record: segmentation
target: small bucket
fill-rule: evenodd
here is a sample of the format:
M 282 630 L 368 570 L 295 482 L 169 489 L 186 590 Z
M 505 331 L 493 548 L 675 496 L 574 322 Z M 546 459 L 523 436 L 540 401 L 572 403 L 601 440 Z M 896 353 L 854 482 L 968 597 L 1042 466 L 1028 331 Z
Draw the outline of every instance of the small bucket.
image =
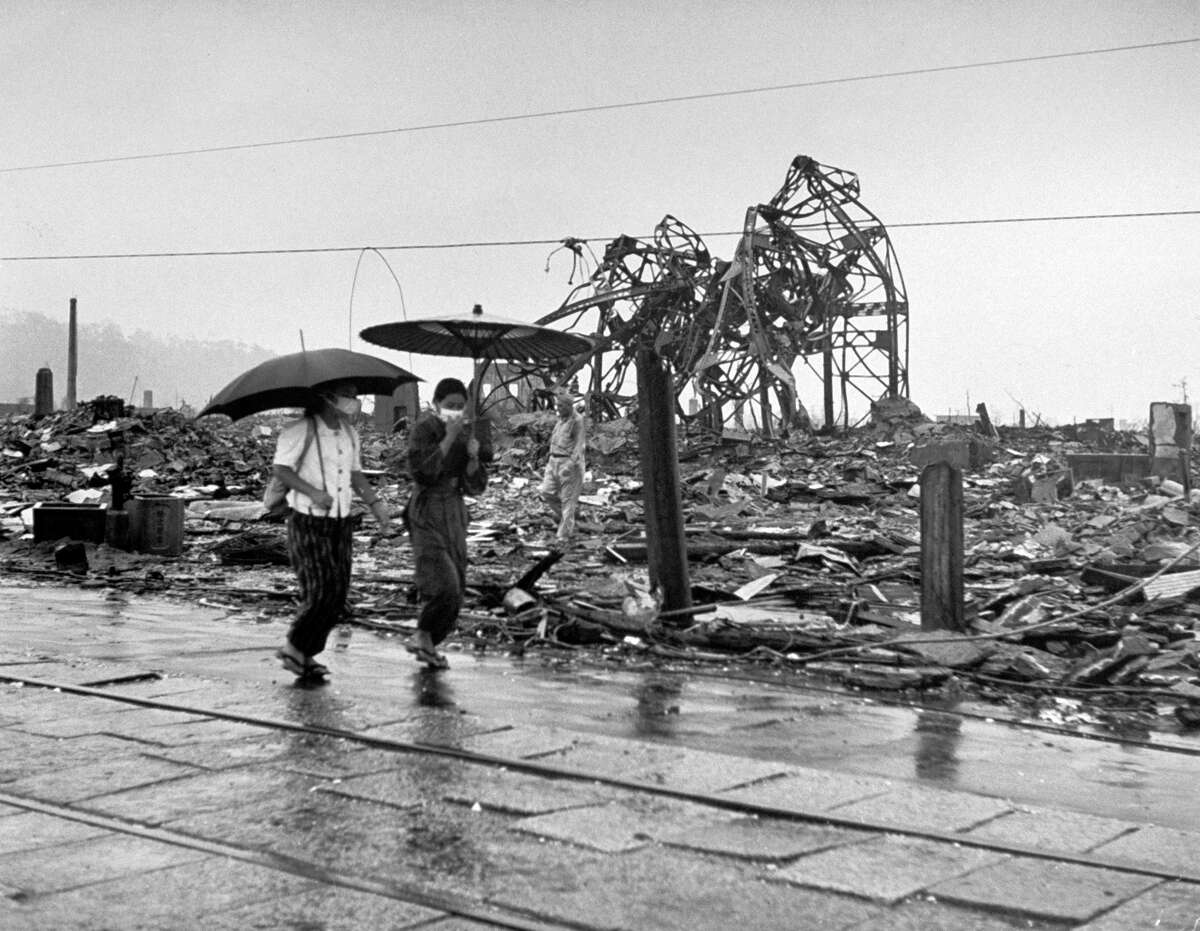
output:
M 127 504 L 129 515 L 129 536 L 132 549 L 138 552 L 167 556 L 179 556 L 182 552 L 185 503 L 183 499 L 166 496 L 155 496 L 143 495 L 132 498 Z

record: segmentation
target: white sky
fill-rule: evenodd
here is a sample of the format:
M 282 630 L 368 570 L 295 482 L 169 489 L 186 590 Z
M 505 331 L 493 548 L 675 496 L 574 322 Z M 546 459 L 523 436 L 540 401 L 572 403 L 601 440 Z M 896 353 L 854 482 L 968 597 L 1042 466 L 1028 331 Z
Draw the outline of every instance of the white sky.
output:
M 1200 209 L 1200 44 L 508 122 L 227 152 L 0 174 L 0 256 L 419 244 L 596 236 L 595 251 L 616 234 L 646 235 L 669 212 L 702 234 L 739 229 L 747 207 L 773 195 L 797 153 L 859 174 L 863 204 L 885 222 Z M 768 0 L 424 2 L 116 2 L 7 0 L 0 7 L 0 168 L 412 126 L 1200 36 L 1200 4 L 1192 0 L 1010 0 L 957 2 Z M 1015 420 L 1016 400 L 1053 421 L 1109 416 L 1145 420 L 1150 401 L 1200 396 L 1200 361 L 1192 338 L 1200 310 L 1200 214 L 1182 217 L 896 229 L 891 234 L 910 298 L 911 397 L 930 415 L 986 401 L 999 421 Z M 402 317 L 396 285 L 378 256 L 365 257 L 349 314 L 357 252 L 318 255 L 0 262 L 0 309 L 65 315 L 74 295 L 84 319 L 185 337 L 231 338 L 288 353 L 307 346 L 347 345 L 349 332 Z M 540 246 L 387 252 L 412 317 L 466 311 L 475 302 L 496 313 L 532 320 L 552 311 L 568 293 L 569 258 Z M 354 348 L 386 356 L 428 378 L 465 373 L 465 363 L 402 356 L 354 340 Z M 200 402 L 218 386 L 161 386 L 155 393 Z M 731 257 L 734 238 L 705 236 L 714 255 Z M 802 398 L 817 413 L 820 397 Z

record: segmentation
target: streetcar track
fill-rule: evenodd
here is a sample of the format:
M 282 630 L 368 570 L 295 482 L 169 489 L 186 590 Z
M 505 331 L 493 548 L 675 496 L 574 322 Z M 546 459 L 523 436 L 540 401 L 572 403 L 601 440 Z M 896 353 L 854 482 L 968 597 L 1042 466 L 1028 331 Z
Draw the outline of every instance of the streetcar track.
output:
M 600 784 L 637 793 L 678 800 L 750 816 L 802 822 L 878 834 L 904 835 L 951 845 L 985 850 L 1010 856 L 1020 856 L 1156 878 L 1200 884 L 1200 869 L 1176 869 L 1081 853 L 1054 851 L 1005 841 L 896 824 L 866 818 L 839 816 L 836 812 L 777 807 L 732 798 L 551 764 L 537 759 L 514 758 L 434 744 L 371 736 L 358 732 L 186 705 L 159 699 L 117 694 L 92 686 L 33 679 L 0 672 L 0 680 L 151 709 L 176 712 L 259 727 L 265 730 L 334 738 L 385 751 L 438 756 L 475 765 L 503 768 L 545 778 Z M 488 733 L 502 733 L 508 727 L 500 727 Z

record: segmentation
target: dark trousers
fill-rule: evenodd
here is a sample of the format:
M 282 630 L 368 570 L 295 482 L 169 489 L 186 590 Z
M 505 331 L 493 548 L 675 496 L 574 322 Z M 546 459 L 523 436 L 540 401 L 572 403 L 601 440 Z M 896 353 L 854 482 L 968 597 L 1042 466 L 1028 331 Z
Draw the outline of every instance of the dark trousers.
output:
M 434 644 L 441 643 L 455 627 L 463 602 L 467 557 L 466 535 L 468 518 L 465 504 L 456 490 L 442 486 L 417 488 L 410 502 L 407 514 L 415 562 L 415 578 L 423 604 L 418 619 L 418 628 L 429 633 Z
M 317 655 L 324 650 L 329 633 L 338 623 L 344 611 L 350 580 L 352 545 L 352 522 L 350 518 L 329 518 L 312 516 L 293 512 L 288 519 L 288 552 L 299 586 L 297 613 L 289 631 L 288 641 L 305 656 Z

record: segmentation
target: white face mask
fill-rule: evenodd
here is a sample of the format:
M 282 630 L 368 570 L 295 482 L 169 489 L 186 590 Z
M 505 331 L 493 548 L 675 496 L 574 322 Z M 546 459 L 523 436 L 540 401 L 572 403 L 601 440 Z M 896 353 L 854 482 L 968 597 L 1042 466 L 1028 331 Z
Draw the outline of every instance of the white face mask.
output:
M 464 415 L 464 410 L 460 409 L 453 409 L 443 407 L 439 409 L 439 415 L 444 422 L 461 420 Z
M 338 410 L 348 417 L 355 417 L 361 412 L 361 401 L 356 397 L 337 397 L 335 404 Z

